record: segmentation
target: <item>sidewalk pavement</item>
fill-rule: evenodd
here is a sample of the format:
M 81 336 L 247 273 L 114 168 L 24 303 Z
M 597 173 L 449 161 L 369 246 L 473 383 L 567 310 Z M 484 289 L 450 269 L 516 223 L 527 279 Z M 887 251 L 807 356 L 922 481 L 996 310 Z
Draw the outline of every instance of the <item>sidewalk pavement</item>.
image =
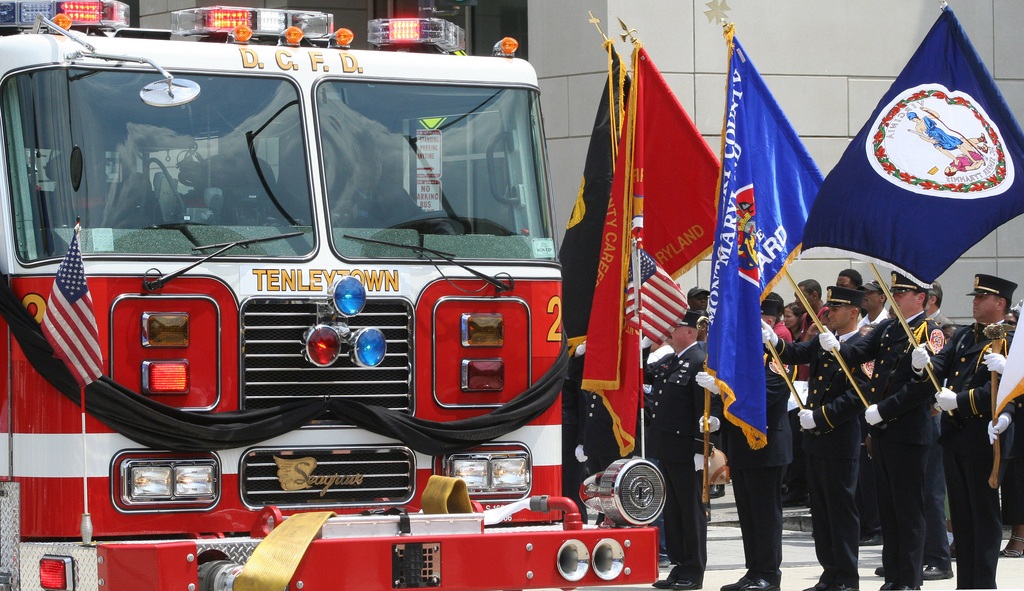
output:
M 716 591 L 723 585 L 735 582 L 745 574 L 742 540 L 731 485 L 726 485 L 726 496 L 711 500 L 711 520 L 708 531 L 708 562 L 703 585 L 704 590 Z M 810 523 L 810 511 L 806 507 L 784 508 L 783 556 L 781 590 L 786 591 L 800 591 L 816 585 L 821 570 L 815 555 Z M 859 560 L 860 590 L 877 590 L 885 581 L 874 575 L 874 570 L 881 565 L 881 546 L 860 546 Z M 997 569 L 997 582 L 1000 589 L 1024 589 L 1024 558 L 1010 558 L 1000 557 Z M 924 591 L 956 589 L 956 576 L 950 579 L 937 581 L 924 581 Z M 615 589 L 634 591 L 651 589 L 650 584 L 611 587 Z M 662 577 L 666 576 L 669 569 L 661 569 Z M 587 590 L 608 589 L 590 586 Z M 954 560 L 953 567 L 955 573 L 957 564 Z M 1010 535 L 1005 532 L 1004 541 Z

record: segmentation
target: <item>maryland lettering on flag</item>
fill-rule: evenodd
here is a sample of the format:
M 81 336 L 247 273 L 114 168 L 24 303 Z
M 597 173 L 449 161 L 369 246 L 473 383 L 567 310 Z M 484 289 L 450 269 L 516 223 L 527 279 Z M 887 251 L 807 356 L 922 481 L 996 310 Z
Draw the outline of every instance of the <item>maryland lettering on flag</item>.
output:
M 947 6 L 824 183 L 808 219 L 803 240 L 805 250 L 837 251 L 894 267 L 923 284 L 931 283 L 972 246 L 1004 222 L 1024 212 L 1024 187 L 1018 178 L 1024 153 L 1024 135 L 986 68 L 951 9 Z M 908 212 L 926 212 L 931 219 L 956 220 L 956 230 L 922 248 L 920 241 L 909 238 L 906 229 Z
M 44 336 L 54 349 L 55 355 L 65 363 L 82 388 L 102 376 L 102 355 L 99 344 L 98 331 L 79 244 L 80 226 L 76 226 L 73 237 L 66 254 L 58 269 L 51 293 L 48 299 L 41 325 Z
M 640 273 L 638 278 L 629 282 L 627 290 L 627 302 L 626 315 L 629 326 L 636 329 L 641 329 L 642 334 L 657 342 L 665 341 L 678 324 L 678 320 L 684 316 L 688 308 L 686 296 L 675 282 L 645 250 L 639 248 L 637 258 L 639 262 Z M 638 312 L 634 286 L 638 282 L 640 286 L 640 304 Z M 628 276 L 633 277 L 632 262 Z
M 563 293 L 562 322 L 569 346 L 573 348 L 585 340 L 589 321 L 599 263 L 602 253 L 602 232 L 610 198 L 615 158 L 619 140 L 625 103 L 624 92 L 628 91 L 629 80 L 611 39 L 603 44 L 609 59 L 609 75 L 597 110 L 579 190 L 567 227 L 559 254 L 562 270 Z
M 758 449 L 767 445 L 766 381 L 761 332 L 760 301 L 774 288 L 788 264 L 800 253 L 800 239 L 811 204 L 823 177 L 729 26 L 725 32 L 730 51 L 725 125 L 723 130 L 721 187 L 717 198 L 718 224 L 715 231 L 709 301 L 708 369 L 721 389 L 727 418 L 742 429 L 751 448 Z
M 607 212 L 604 220 L 598 269 L 588 329 L 582 388 L 600 393 L 611 415 L 621 454 L 626 455 L 633 449 L 640 387 L 639 332 L 627 324 L 625 316 L 631 242 L 642 237 L 644 247 L 670 276 L 676 277 L 697 263 L 709 252 L 714 224 L 714 206 L 711 199 L 718 175 L 718 161 L 640 43 L 636 41 L 632 59 L 633 75 Z

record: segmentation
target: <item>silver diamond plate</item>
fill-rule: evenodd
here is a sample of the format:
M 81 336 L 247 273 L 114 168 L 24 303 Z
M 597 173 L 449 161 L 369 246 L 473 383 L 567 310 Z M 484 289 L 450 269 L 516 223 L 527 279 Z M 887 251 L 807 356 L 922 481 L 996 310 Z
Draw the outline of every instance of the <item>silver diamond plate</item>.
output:
M 39 560 L 45 555 L 50 554 L 71 557 L 74 561 L 75 591 L 98 591 L 98 584 L 97 550 L 95 546 L 84 546 L 79 543 L 64 542 L 46 543 L 21 543 L 21 591 L 35 591 L 41 589 L 38 570 Z
M 0 570 L 9 573 L 12 579 L 12 589 L 20 589 L 19 557 L 20 525 L 20 485 L 15 482 L 1 482 L 0 487 L 0 527 Z
M 217 551 L 223 553 L 227 559 L 240 564 L 245 564 L 248 560 L 255 548 L 262 540 L 251 538 L 237 538 L 233 539 L 212 539 L 196 540 L 197 557 L 201 558 L 204 552 L 211 551 Z

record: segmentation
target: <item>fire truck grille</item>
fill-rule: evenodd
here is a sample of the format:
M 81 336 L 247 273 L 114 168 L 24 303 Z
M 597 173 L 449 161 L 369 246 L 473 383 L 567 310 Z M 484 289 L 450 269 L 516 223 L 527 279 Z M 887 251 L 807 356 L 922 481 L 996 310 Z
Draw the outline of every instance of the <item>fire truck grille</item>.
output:
M 378 367 L 359 367 L 344 354 L 329 367 L 317 367 L 305 359 L 303 353 L 303 336 L 305 331 L 318 323 L 318 302 L 310 300 L 258 299 L 247 301 L 242 310 L 241 358 L 242 363 L 241 406 L 247 409 L 269 408 L 293 400 L 307 398 L 342 397 L 354 399 L 369 405 L 404 411 L 411 411 L 411 307 L 403 300 L 384 300 L 368 301 L 362 313 L 347 321 L 352 330 L 370 327 L 381 329 L 387 341 L 387 355 Z
M 343 449 L 310 448 L 306 449 L 256 449 L 248 451 L 242 460 L 239 478 L 242 501 L 249 507 L 258 508 L 268 505 L 284 507 L 307 507 L 315 505 L 349 506 L 404 504 L 413 498 L 415 477 L 415 459 L 410 449 L 402 447 L 355 447 Z

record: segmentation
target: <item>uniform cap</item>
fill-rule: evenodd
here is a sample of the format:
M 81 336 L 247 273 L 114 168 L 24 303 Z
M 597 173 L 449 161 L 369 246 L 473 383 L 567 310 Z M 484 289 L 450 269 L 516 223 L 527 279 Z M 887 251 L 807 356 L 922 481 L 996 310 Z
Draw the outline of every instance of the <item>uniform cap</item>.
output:
M 895 293 L 900 292 L 913 291 L 921 293 L 927 293 L 927 287 L 919 285 L 901 273 L 896 272 L 892 272 L 890 290 Z
M 1013 298 L 1013 293 L 1017 286 L 1016 283 L 992 275 L 982 274 L 976 274 L 974 282 L 973 291 L 965 295 L 973 296 L 978 295 L 996 295 L 1006 299 L 1009 303 Z
M 832 307 L 837 306 L 849 305 L 858 307 L 861 307 L 863 299 L 863 292 L 857 289 L 846 288 L 838 286 L 830 286 L 826 291 L 827 299 L 825 305 Z
M 695 310 L 691 309 L 686 312 L 684 316 L 677 324 L 677 326 L 684 326 L 694 328 L 698 328 L 698 323 L 701 318 L 706 318 L 707 314 L 702 310 Z

